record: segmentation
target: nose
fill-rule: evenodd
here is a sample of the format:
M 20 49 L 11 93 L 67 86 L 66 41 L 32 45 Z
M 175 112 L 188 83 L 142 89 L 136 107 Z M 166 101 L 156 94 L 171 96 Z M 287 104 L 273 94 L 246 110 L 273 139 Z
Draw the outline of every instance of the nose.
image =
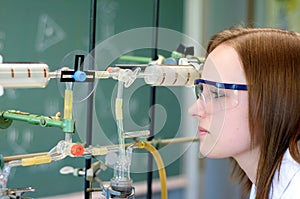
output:
M 204 117 L 206 115 L 206 111 L 204 106 L 200 99 L 198 99 L 189 109 L 188 111 L 189 115 L 193 116 L 194 117 Z

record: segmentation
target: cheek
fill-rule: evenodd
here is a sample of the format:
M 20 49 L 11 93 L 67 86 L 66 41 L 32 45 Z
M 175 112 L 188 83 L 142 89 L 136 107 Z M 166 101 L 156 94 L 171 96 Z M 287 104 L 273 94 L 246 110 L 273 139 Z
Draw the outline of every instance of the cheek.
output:
M 224 136 L 229 138 L 230 139 L 238 140 L 243 141 L 249 142 L 250 136 L 248 121 L 248 116 L 245 112 L 245 114 L 240 114 L 242 113 L 238 111 L 234 112 L 236 111 L 229 113 L 227 117 L 226 116 L 226 121 L 224 126 L 223 131 Z
M 248 110 L 244 107 L 239 106 L 233 109 L 227 110 L 221 113 L 215 114 L 211 117 L 210 128 L 211 134 L 207 136 L 205 141 L 202 143 L 202 147 L 199 151 L 206 152 L 208 157 L 215 158 L 219 158 L 232 157 L 245 151 L 250 150 L 250 134 L 248 124 Z
M 220 145 L 227 148 L 230 156 L 233 156 L 240 153 L 250 150 L 251 139 L 248 122 L 248 109 L 244 107 L 238 107 L 230 111 L 226 112 L 225 117 L 224 125 L 222 130 L 221 131 L 220 141 Z

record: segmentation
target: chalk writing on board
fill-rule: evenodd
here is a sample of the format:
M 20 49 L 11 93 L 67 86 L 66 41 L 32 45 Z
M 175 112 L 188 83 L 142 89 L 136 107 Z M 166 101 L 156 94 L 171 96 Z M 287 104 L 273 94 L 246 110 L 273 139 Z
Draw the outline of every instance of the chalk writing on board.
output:
M 100 18 L 99 16 L 100 21 L 99 26 L 100 24 L 100 31 L 102 39 L 104 39 L 113 35 L 116 34 L 115 25 L 117 14 L 118 8 L 119 6 L 117 2 L 115 1 L 110 0 L 106 0 L 104 1 L 100 1 L 100 6 L 99 4 L 100 12 L 99 10 Z
M 5 32 L 0 31 L 0 50 L 1 52 L 4 48 L 4 41 L 6 36 Z
M 15 128 L 12 128 L 9 133 L 7 139 L 8 142 L 10 146 L 14 151 L 14 153 L 20 154 L 24 154 L 27 153 L 27 150 L 30 146 L 31 142 L 33 138 L 33 132 L 29 129 L 25 129 L 20 132 L 21 131 Z
M 64 39 L 66 34 L 65 33 L 61 27 L 52 19 L 48 16 L 49 15 L 44 14 L 39 17 L 38 25 L 38 29 L 36 43 L 36 49 L 38 52 L 42 52 L 49 48 L 50 47 L 60 42 Z

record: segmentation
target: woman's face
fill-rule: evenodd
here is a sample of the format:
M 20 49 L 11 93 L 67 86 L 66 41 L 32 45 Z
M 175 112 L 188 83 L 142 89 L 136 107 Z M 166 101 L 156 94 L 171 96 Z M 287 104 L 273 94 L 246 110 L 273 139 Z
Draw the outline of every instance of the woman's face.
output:
M 210 94 L 205 94 L 206 97 L 199 99 L 189 108 L 189 113 L 198 120 L 198 135 L 200 139 L 200 152 L 202 156 L 214 158 L 234 157 L 250 150 L 250 135 L 248 123 L 248 91 L 237 91 L 225 89 L 222 98 L 218 97 L 218 100 L 215 96 L 215 92 L 204 84 L 203 93 L 213 93 L 211 97 L 207 97 Z M 242 65 L 238 55 L 232 47 L 222 44 L 215 48 L 208 56 L 205 63 L 202 74 L 202 79 L 216 82 L 234 84 L 246 84 L 246 81 Z

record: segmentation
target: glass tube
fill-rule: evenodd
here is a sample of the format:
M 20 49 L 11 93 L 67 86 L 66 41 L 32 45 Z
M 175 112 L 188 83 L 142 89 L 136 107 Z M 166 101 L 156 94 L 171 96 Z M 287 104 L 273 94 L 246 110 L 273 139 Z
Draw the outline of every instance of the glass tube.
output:
M 156 86 L 190 86 L 194 85 L 195 80 L 200 78 L 200 72 L 196 70 L 193 66 L 189 65 L 181 65 L 183 66 L 177 65 L 154 65 L 146 68 L 144 72 L 144 79 L 147 84 L 150 84 Z
M 46 87 L 49 81 L 49 70 L 48 65 L 47 65 L 43 63 L 0 63 L 0 85 L 5 88 L 42 88 Z

